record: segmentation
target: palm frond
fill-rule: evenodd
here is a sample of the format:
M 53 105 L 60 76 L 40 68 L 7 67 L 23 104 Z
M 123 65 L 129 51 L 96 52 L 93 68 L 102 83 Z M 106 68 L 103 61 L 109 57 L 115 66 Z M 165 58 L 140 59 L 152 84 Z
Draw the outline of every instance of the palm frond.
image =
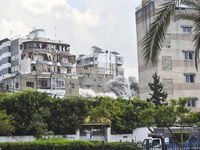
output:
M 187 13 L 177 14 L 174 16 L 174 21 L 181 20 L 188 20 L 193 21 L 197 19 L 198 19 L 198 17 L 196 13 L 197 12 L 191 12 Z
M 199 55 L 200 45 L 200 14 L 198 14 L 199 18 L 196 20 L 195 21 L 194 37 L 193 39 L 195 47 L 195 62 L 196 70 L 198 70 Z
M 157 59 L 161 51 L 162 45 L 163 40 L 165 39 L 165 35 L 168 27 L 170 23 L 172 16 L 174 13 L 176 5 L 176 2 L 174 1 L 170 2 L 168 2 L 163 5 L 159 10 L 158 8 L 157 14 L 154 19 L 146 33 L 145 37 L 143 39 L 143 44 L 142 51 L 145 64 L 147 65 L 151 62 L 154 66 L 157 62 Z
M 194 8 L 198 6 L 195 4 L 197 4 L 199 0 L 198 1 L 196 0 L 184 0 L 180 3 L 186 5 L 188 7 L 192 7 L 190 8 L 196 9 Z
M 174 19 L 174 21 L 180 20 L 183 19 L 181 20 L 186 20 L 195 21 L 197 18 L 198 20 L 198 18 L 197 14 L 195 10 L 200 10 L 200 5 L 197 4 L 200 2 L 196 2 L 200 0 L 183 0 L 182 3 L 183 4 L 190 8 L 192 8 L 192 10 L 190 11 L 188 10 L 183 13 L 184 12 L 178 13 L 180 14 L 175 14 Z
M 195 50 L 195 66 L 197 71 L 198 69 L 199 56 L 200 44 L 200 0 L 184 0 L 182 3 L 189 7 L 193 9 L 192 11 L 188 11 L 184 13 L 176 15 L 174 19 L 174 21 L 181 20 L 181 19 L 184 20 L 189 20 L 194 22 L 194 35 L 193 39 Z

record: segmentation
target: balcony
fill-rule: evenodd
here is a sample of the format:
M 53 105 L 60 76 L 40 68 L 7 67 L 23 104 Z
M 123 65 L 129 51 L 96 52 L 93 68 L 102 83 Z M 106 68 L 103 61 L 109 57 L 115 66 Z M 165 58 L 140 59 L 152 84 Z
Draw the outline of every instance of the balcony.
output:
M 34 60 L 30 62 L 33 64 L 45 64 L 52 65 L 56 65 L 56 63 L 50 61 L 40 60 L 35 60 L 37 61 Z
M 123 65 L 123 61 L 117 61 L 117 65 Z
M 56 62 L 41 60 L 32 60 L 31 63 L 34 64 L 44 64 L 56 66 L 60 66 L 73 67 L 73 64 L 72 63 L 64 62 Z
M 52 49 L 46 49 L 48 48 L 43 49 L 39 48 L 27 48 L 22 51 L 24 52 L 41 52 L 48 53 L 46 52 L 56 53 L 69 54 L 69 52 L 56 50 L 51 48 Z
M 74 65 L 71 63 L 65 63 L 61 62 L 61 66 L 72 67 Z
M 82 62 L 76 65 L 80 67 L 85 66 L 90 66 L 94 65 L 94 61 L 89 61 L 85 62 Z

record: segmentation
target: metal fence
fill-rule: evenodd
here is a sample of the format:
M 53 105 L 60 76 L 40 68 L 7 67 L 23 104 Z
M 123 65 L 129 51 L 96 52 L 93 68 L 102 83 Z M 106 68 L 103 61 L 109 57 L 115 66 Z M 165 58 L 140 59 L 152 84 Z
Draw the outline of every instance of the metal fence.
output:
M 199 150 L 200 148 L 200 136 L 192 136 L 183 144 L 178 143 L 172 138 L 169 139 L 169 142 L 165 143 L 166 146 L 166 150 L 181 150 L 179 149 L 188 150 Z
M 139 147 L 143 149 L 144 150 L 200 150 L 200 136 L 192 136 L 184 143 L 183 144 L 179 143 L 172 138 L 171 139 L 170 137 L 168 142 L 161 143 L 158 139 L 156 143 L 156 141 L 155 139 L 153 143 L 151 139 L 147 139 L 142 142 L 138 143 L 137 143 Z

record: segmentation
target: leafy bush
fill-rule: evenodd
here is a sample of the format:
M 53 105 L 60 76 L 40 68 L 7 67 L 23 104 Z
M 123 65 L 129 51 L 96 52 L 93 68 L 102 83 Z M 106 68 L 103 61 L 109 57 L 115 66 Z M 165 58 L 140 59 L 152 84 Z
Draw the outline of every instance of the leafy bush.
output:
M 53 146 L 53 143 L 55 143 L 55 149 L 58 150 L 75 150 L 73 149 L 80 150 L 89 150 L 87 149 L 94 150 L 101 150 L 102 148 L 102 142 L 100 141 L 90 141 L 72 140 L 68 140 L 60 138 L 50 138 L 48 139 L 41 139 L 30 142 L 8 142 L 0 143 L 0 148 L 1 146 L 2 150 L 19 150 L 20 148 L 31 147 L 37 148 L 39 150 L 52 150 Z M 104 148 L 107 149 L 111 149 L 115 148 L 115 150 L 122 150 L 120 149 L 127 150 L 139 150 L 139 149 L 135 143 L 127 142 L 105 142 L 104 144 Z

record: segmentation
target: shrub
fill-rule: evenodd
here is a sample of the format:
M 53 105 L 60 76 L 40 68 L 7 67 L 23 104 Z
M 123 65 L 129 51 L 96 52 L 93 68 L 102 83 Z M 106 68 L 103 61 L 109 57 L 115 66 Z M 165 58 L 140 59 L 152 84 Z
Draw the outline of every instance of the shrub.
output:
M 75 150 L 73 149 L 80 150 L 89 150 L 87 149 L 94 150 L 101 150 L 102 148 L 102 142 L 100 141 L 90 141 L 72 140 L 68 140 L 60 138 L 51 138 L 47 139 L 43 139 L 37 140 L 30 142 L 8 142 L 0 143 L 0 148 L 1 146 L 2 150 L 20 150 L 20 148 L 31 147 L 37 148 L 39 150 L 52 150 L 53 146 L 53 143 L 55 143 L 55 149 L 58 150 Z M 104 144 L 104 148 L 106 149 L 110 149 L 121 150 L 121 149 L 126 150 L 139 150 L 139 149 L 135 143 L 127 142 L 105 142 Z

